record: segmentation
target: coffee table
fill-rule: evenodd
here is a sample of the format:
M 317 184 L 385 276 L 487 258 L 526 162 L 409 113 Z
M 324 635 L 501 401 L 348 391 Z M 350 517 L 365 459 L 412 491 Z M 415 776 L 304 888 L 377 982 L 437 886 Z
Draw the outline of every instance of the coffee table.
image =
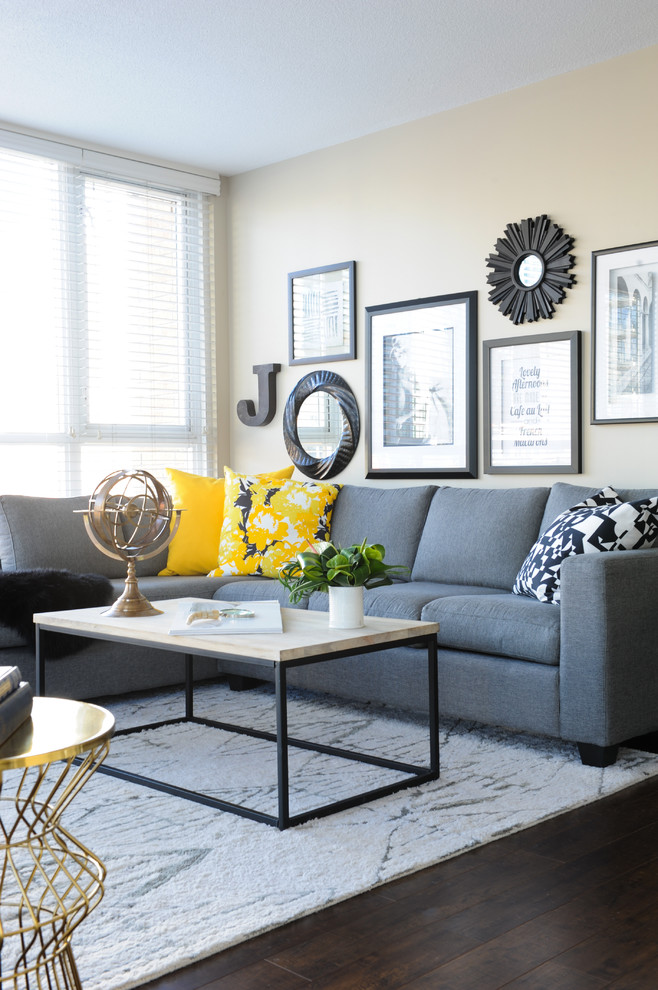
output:
M 157 601 L 162 614 L 142 617 L 106 617 L 101 607 L 34 614 L 36 637 L 36 695 L 46 694 L 46 656 L 43 630 L 162 649 L 181 654 L 185 665 L 185 714 L 179 718 L 116 731 L 119 735 L 186 721 L 268 740 L 276 743 L 277 763 L 278 814 L 272 814 L 104 764 L 100 769 L 104 773 L 284 829 L 439 777 L 437 657 L 437 623 L 366 616 L 365 627 L 349 630 L 329 628 L 327 612 L 282 608 L 282 634 L 258 634 L 171 636 L 168 631 L 180 605 L 180 599 Z M 427 657 L 428 721 L 428 762 L 421 766 L 289 736 L 287 674 L 290 669 L 403 645 L 425 646 Z M 195 716 L 194 711 L 194 656 L 239 660 L 250 667 L 256 679 L 266 671 L 272 672 L 275 688 L 276 729 L 274 733 Z M 290 811 L 288 750 L 290 746 L 315 751 L 404 773 L 405 777 L 293 815 Z

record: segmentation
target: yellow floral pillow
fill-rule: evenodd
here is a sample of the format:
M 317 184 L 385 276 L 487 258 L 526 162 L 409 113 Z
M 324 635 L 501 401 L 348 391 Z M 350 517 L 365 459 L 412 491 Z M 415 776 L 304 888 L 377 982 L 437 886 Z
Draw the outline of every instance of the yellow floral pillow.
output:
M 177 532 L 169 546 L 166 568 L 159 572 L 161 576 L 188 575 L 203 575 L 216 566 L 224 509 L 224 478 L 206 477 L 167 467 L 165 486 L 171 495 L 174 507 L 184 509 Z M 294 470 L 294 464 L 279 471 L 268 473 L 262 477 L 290 478 Z
M 342 485 L 289 480 L 261 479 L 256 476 L 240 475 L 225 468 L 225 494 L 224 517 L 216 569 L 209 576 L 242 575 L 257 575 L 276 578 L 281 567 L 307 546 L 308 541 L 328 540 L 333 506 Z

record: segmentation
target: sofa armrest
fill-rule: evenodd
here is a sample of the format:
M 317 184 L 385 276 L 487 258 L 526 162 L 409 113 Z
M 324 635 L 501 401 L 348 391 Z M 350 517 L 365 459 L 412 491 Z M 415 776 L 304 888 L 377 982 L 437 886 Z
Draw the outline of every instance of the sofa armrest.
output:
M 561 579 L 560 725 L 562 738 L 601 747 L 613 745 L 658 729 L 658 623 L 656 615 L 656 599 L 658 592 L 658 549 L 596 553 L 572 556 L 563 561 Z

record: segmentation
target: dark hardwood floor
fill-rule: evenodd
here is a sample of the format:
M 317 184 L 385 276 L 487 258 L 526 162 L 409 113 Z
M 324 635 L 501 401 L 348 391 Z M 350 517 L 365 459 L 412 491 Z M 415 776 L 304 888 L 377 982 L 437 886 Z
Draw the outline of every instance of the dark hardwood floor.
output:
M 148 990 L 339 990 L 531 990 L 655 990 L 658 986 L 658 779 L 653 779 L 385 886 L 255 938 L 147 985 Z

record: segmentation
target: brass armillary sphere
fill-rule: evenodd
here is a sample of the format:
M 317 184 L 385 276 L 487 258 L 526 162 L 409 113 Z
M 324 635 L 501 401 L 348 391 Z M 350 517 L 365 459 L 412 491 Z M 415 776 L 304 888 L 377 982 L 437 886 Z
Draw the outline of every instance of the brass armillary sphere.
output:
M 135 567 L 136 560 L 155 556 L 171 542 L 180 522 L 181 509 L 174 509 L 171 497 L 165 488 L 154 476 L 142 470 L 132 472 L 118 471 L 110 474 L 97 486 L 89 501 L 89 508 L 83 511 L 86 530 L 93 543 L 109 557 L 123 560 L 128 564 L 124 592 L 104 614 L 112 616 L 140 616 L 162 614 L 139 591 Z

